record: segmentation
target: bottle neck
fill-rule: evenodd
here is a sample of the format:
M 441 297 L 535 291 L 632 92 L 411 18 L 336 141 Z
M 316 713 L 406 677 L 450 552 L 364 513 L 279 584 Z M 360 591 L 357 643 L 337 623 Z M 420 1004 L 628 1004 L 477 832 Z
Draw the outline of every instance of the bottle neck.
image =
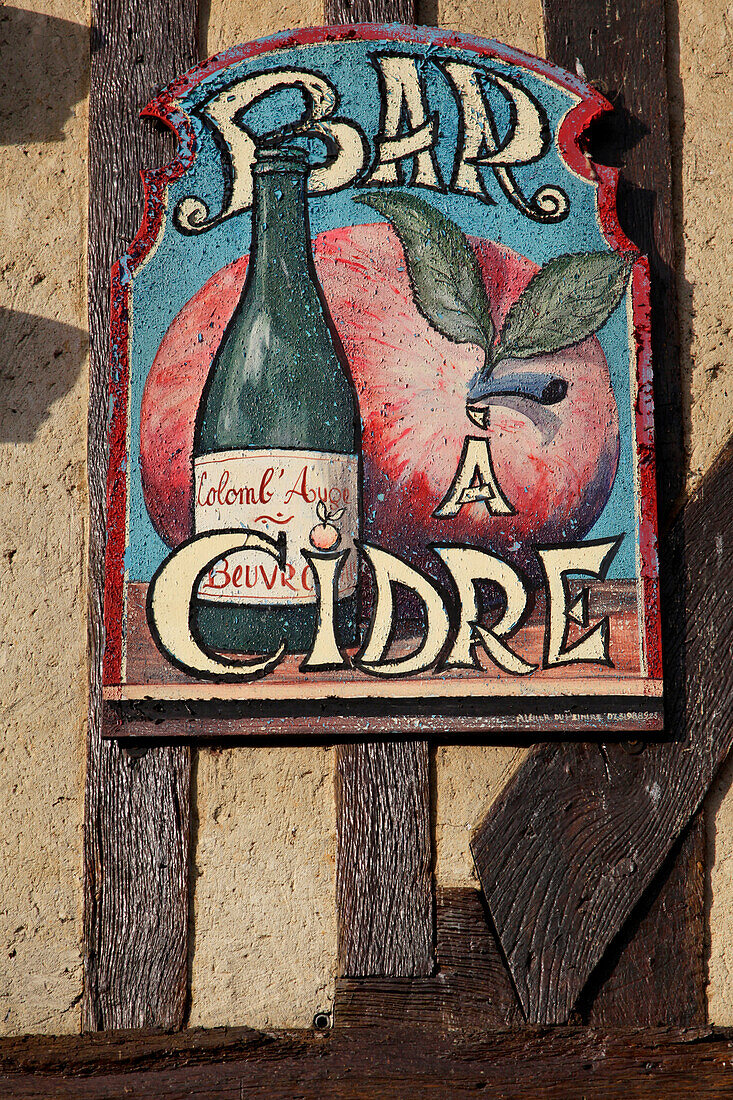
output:
M 309 278 L 309 269 L 312 258 L 306 195 L 306 173 L 302 167 L 257 165 L 253 174 L 252 240 L 250 254 L 253 288 L 271 293 L 284 289 L 293 281 Z

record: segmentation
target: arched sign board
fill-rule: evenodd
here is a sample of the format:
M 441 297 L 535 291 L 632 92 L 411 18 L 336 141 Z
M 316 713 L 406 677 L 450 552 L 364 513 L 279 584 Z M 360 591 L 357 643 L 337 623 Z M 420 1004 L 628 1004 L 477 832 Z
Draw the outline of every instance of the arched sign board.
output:
M 113 702 L 202 705 L 226 699 L 244 714 L 354 714 L 391 717 L 392 730 L 426 715 L 447 731 L 462 714 L 479 731 L 499 715 L 506 728 L 558 731 L 581 714 L 598 729 L 651 730 L 661 727 L 661 681 L 647 265 L 617 224 L 615 171 L 589 162 L 581 144 L 590 121 L 610 106 L 597 92 L 562 70 L 497 43 L 428 29 L 368 25 L 285 33 L 224 52 L 176 80 L 144 111 L 175 128 L 180 147 L 172 164 L 146 176 L 146 213 L 138 236 L 113 271 L 110 458 L 105 606 L 104 696 Z

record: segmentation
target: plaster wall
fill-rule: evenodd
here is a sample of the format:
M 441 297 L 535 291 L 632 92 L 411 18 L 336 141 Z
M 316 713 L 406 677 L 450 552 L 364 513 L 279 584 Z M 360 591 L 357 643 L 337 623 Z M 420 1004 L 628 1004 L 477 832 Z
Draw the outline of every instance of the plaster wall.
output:
M 2 229 L 0 268 L 0 494 L 3 503 L 0 542 L 0 704 L 3 710 L 0 757 L 0 1029 L 3 1033 L 77 1031 L 81 982 L 81 861 L 86 684 L 85 534 L 87 521 L 85 453 L 87 404 L 85 262 L 88 35 L 86 7 L 81 0 L 43 0 L 22 10 L 0 6 L 0 143 L 0 222 Z
M 0 544 L 0 697 L 3 713 L 0 764 L 0 1034 L 74 1031 L 79 1027 L 83 785 L 86 688 L 84 563 L 87 514 L 85 484 L 86 372 L 85 299 L 87 8 L 80 0 L 27 0 L 23 10 L 0 5 L 0 118 L 3 245 L 0 261 L 0 481 L 4 505 Z M 253 1026 L 306 1026 L 332 999 L 335 950 L 333 752 L 320 748 L 258 748 L 199 751 L 196 778 L 191 1024 L 247 1023 Z M 733 431 L 731 324 L 733 113 L 728 77 L 733 49 L 733 9 L 723 0 L 669 0 L 676 215 L 689 484 L 702 474 Z M 476 885 L 468 847 L 469 832 L 524 756 L 515 747 L 438 747 L 433 757 L 436 876 L 445 885 Z M 712 868 L 710 880 L 710 1012 L 714 1023 L 733 1024 L 733 771 L 725 768 L 707 803 Z M 428 0 L 424 20 L 503 39 L 532 52 L 543 53 L 540 0 L 443 0 L 438 9 Z M 230 0 L 203 2 L 202 53 L 286 27 L 322 22 L 319 0 L 269 0 L 254 7 Z
M 686 384 L 686 437 L 689 485 L 694 485 L 733 433 L 733 350 L 730 339 L 733 322 L 733 213 L 727 198 L 733 185 L 733 97 L 728 83 L 733 55 L 733 5 L 722 0 L 704 3 L 699 0 L 683 0 L 678 9 L 669 6 L 672 127 L 675 167 L 679 313 L 682 344 L 682 363 Z M 729 757 L 705 802 L 708 843 L 709 984 L 708 997 L 710 1021 L 722 1025 L 733 1025 L 733 757 Z
M 679 310 L 687 457 L 688 485 L 692 488 L 733 434 L 733 349 L 730 342 L 733 319 L 733 214 L 728 197 L 733 183 L 733 96 L 729 85 L 733 50 L 733 7 L 728 0 L 681 0 L 679 6 L 668 0 L 668 32 L 675 189 L 675 209 Z

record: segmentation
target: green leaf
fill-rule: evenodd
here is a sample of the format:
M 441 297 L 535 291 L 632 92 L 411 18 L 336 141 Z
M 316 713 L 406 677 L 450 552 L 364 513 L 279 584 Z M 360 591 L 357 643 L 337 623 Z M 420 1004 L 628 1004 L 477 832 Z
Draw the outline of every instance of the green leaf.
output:
M 354 196 L 354 201 L 369 205 L 392 222 L 404 251 L 416 306 L 425 319 L 443 335 L 455 342 L 479 344 L 488 354 L 494 339 L 494 328 L 487 296 L 478 262 L 463 233 L 453 221 L 429 204 L 410 193 L 377 189 Z
M 604 252 L 591 252 L 564 255 L 551 260 L 537 272 L 509 311 L 502 329 L 499 344 L 492 357 L 494 364 L 505 358 L 526 358 L 555 351 L 580 342 L 594 333 L 607 321 L 622 299 L 633 263 L 633 257 Z

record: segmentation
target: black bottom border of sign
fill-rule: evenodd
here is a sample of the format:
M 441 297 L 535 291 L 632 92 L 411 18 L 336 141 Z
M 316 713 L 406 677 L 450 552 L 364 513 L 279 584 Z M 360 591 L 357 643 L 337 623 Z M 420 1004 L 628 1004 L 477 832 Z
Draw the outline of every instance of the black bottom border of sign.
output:
M 574 697 L 562 703 L 547 699 L 461 699 L 392 701 L 327 699 L 298 701 L 296 711 L 293 702 L 216 700 L 180 702 L 148 699 L 104 703 L 103 724 L 104 738 L 172 740 L 203 740 L 270 739 L 318 742 L 377 739 L 381 737 L 459 741 L 491 739 L 501 744 L 515 736 L 526 739 L 553 737 L 564 740 L 629 740 L 629 735 L 646 740 L 666 740 L 662 699 L 610 696 Z

